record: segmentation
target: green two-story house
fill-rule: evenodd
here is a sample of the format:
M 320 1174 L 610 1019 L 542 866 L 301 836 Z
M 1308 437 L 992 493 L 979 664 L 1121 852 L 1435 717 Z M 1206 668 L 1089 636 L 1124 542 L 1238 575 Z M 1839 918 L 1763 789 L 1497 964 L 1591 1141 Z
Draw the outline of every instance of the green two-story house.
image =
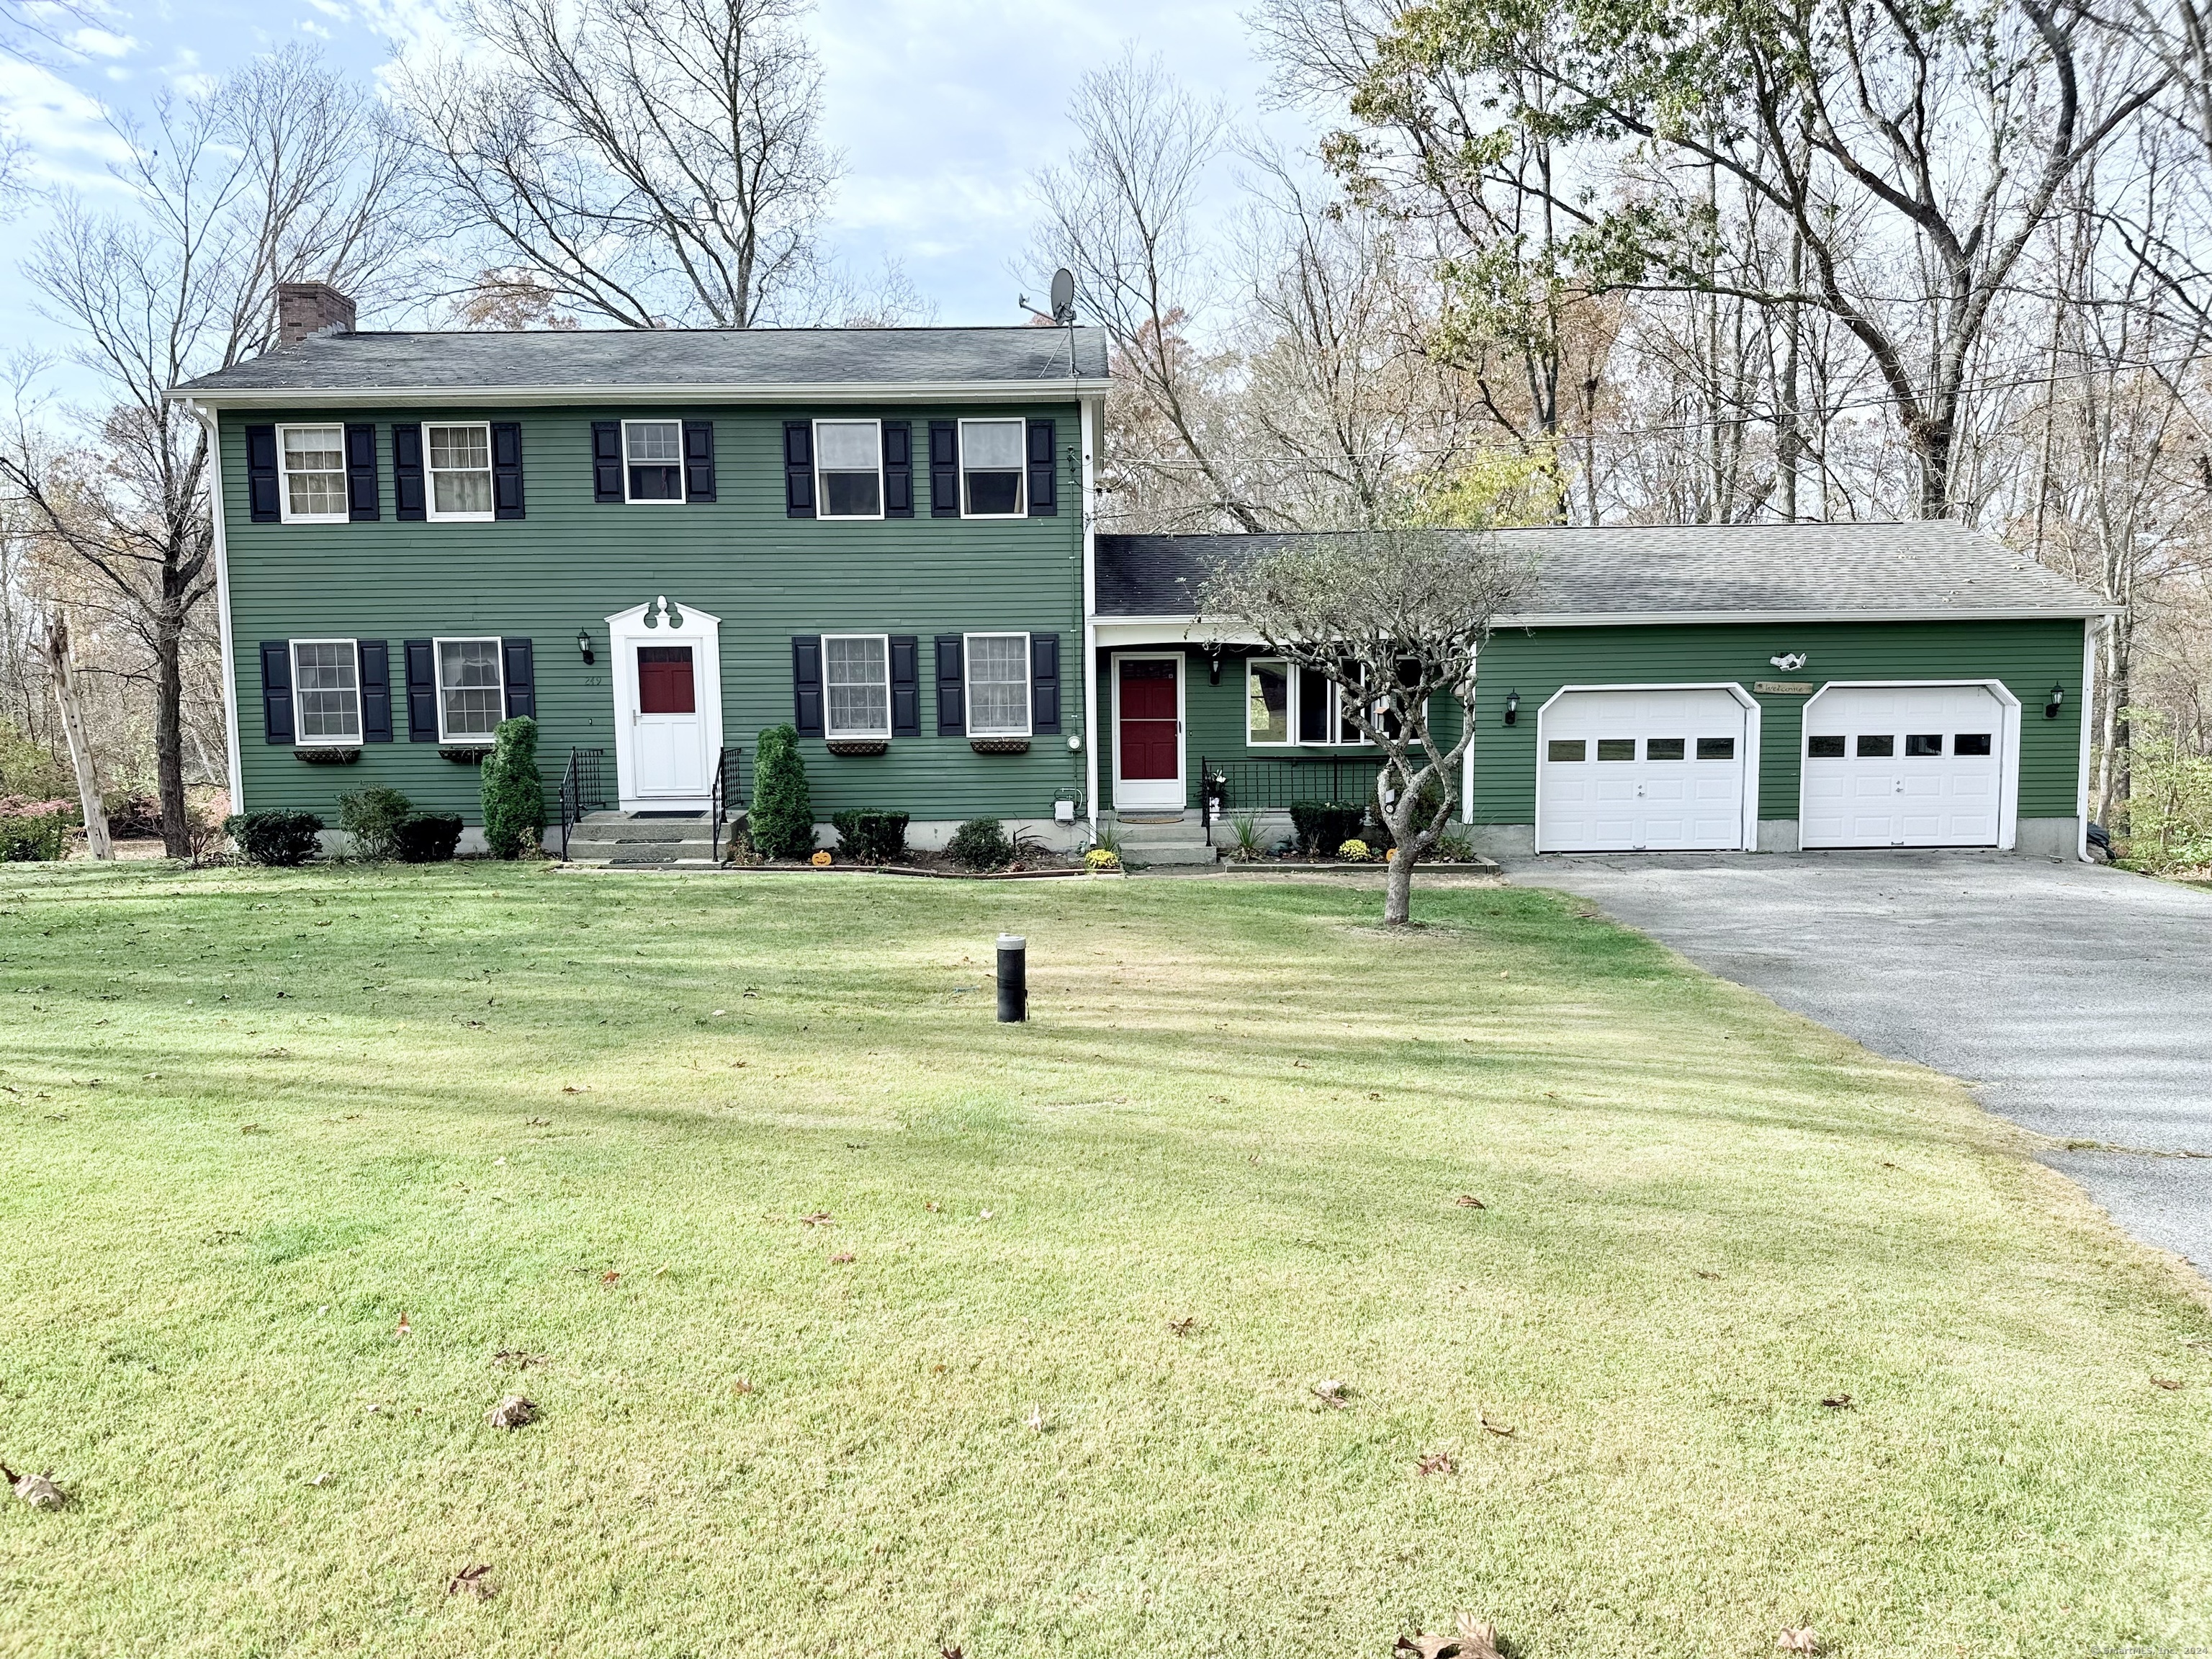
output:
M 397 786 L 421 807 L 477 817 L 478 763 L 502 718 L 535 715 L 550 800 L 567 781 L 573 810 L 681 815 L 742 799 L 757 732 L 786 720 L 798 726 L 819 814 L 850 806 L 908 811 L 923 847 L 968 817 L 991 815 L 1066 840 L 1087 807 L 1084 639 L 1090 457 L 1107 378 L 1102 336 L 1071 328 L 404 333 L 356 331 L 351 303 L 321 284 L 287 285 L 283 349 L 176 389 L 213 428 L 221 460 L 215 504 L 235 810 L 303 807 L 335 823 L 337 795 L 371 784 Z
M 1091 483 L 1109 378 L 1104 337 L 1082 328 L 358 333 L 349 301 L 321 284 L 284 285 L 283 349 L 175 389 L 216 434 L 221 610 L 236 809 L 305 807 L 334 823 L 338 796 L 373 782 L 476 821 L 480 760 L 503 717 L 534 714 L 553 817 L 631 824 L 742 811 L 758 732 L 788 720 L 799 730 L 818 818 L 850 806 L 907 812 L 913 845 L 939 846 L 962 819 L 989 815 L 1066 846 L 1111 816 L 1152 861 L 1212 859 L 1225 817 L 1255 814 L 1277 836 L 1292 800 L 1369 798 L 1376 767 L 1334 686 L 1268 654 L 1196 599 L 1213 568 L 1283 538 L 1098 536 Z M 1473 725 L 1456 789 L 1464 831 L 1496 853 L 1961 847 L 2082 854 L 2095 637 L 2110 609 L 2059 576 L 1962 525 L 1936 523 L 1517 531 L 1533 579 L 1481 649 L 1477 684 L 1437 726 Z

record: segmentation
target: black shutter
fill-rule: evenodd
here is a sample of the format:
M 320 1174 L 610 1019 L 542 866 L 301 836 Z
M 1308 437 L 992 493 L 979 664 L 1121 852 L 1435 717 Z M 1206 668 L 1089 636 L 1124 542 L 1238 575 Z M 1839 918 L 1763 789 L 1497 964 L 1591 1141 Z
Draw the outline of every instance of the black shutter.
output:
M 268 744 L 289 745 L 295 742 L 292 685 L 289 641 L 262 641 L 260 647 L 265 740 Z
M 502 641 L 507 717 L 535 716 L 533 641 L 528 637 L 503 637 Z
M 621 425 L 619 422 L 595 422 L 592 423 L 594 491 L 595 501 L 621 503 L 625 500 Z
M 884 471 L 884 507 L 886 517 L 910 517 L 914 516 L 911 431 L 909 422 L 885 422 L 883 426 L 883 455 Z
M 359 521 L 375 521 L 380 517 L 380 495 L 375 425 L 370 424 L 348 424 L 344 432 L 349 520 Z
M 357 641 L 363 742 L 389 743 L 393 740 L 387 642 L 381 639 Z
M 495 519 L 505 520 L 520 520 L 525 517 L 521 431 L 519 422 L 492 422 L 490 426 Z
M 785 424 L 784 447 L 787 483 L 787 515 L 791 518 L 811 518 L 815 516 L 814 480 L 812 465 L 811 424 L 805 422 L 789 422 Z
M 957 429 L 953 422 L 932 421 L 929 427 L 932 517 L 959 517 Z
M 821 639 L 819 635 L 795 636 L 792 638 L 794 698 L 794 724 L 799 736 L 820 738 L 824 734 Z
M 921 734 L 919 696 L 918 636 L 896 635 L 889 639 L 892 736 L 896 737 L 917 737 Z
M 1050 734 L 1060 732 L 1060 702 L 1058 633 L 1033 633 L 1030 635 L 1032 673 L 1032 731 L 1039 734 Z
M 403 520 L 423 520 L 426 517 L 426 501 L 421 426 L 415 424 L 395 424 L 392 429 L 395 490 L 395 518 Z
M 689 502 L 714 502 L 716 499 L 714 423 L 710 421 L 688 421 L 682 423 L 685 498 Z
M 938 716 L 938 732 L 940 736 L 965 735 L 963 636 L 954 634 L 935 636 Z
M 436 742 L 440 738 L 433 641 L 426 639 L 404 641 L 404 653 L 410 738 L 413 742 Z
M 281 520 L 280 494 L 276 427 L 272 426 L 249 426 L 245 428 L 250 514 L 252 522 L 276 522 Z
M 1027 427 L 1028 463 L 1028 514 L 1031 516 L 1056 516 L 1055 490 L 1056 472 L 1055 444 L 1055 422 L 1051 420 L 1030 420 Z

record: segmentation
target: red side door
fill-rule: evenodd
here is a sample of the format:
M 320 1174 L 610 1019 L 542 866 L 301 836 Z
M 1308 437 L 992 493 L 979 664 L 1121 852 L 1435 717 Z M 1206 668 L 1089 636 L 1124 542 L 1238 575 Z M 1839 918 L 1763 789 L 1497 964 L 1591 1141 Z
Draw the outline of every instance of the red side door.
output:
M 1175 781 L 1180 775 L 1177 664 L 1166 659 L 1124 659 L 1118 664 L 1118 746 L 1121 777 L 1125 780 Z

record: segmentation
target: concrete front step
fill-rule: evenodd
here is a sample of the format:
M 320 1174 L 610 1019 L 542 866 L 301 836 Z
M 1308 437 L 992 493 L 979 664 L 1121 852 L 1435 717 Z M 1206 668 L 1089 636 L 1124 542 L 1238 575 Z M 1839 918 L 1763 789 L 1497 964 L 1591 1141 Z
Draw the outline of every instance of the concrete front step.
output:
M 714 839 L 706 815 L 662 817 L 633 817 L 617 812 L 594 812 L 571 826 L 567 861 L 579 865 L 639 868 L 711 866 L 714 861 Z

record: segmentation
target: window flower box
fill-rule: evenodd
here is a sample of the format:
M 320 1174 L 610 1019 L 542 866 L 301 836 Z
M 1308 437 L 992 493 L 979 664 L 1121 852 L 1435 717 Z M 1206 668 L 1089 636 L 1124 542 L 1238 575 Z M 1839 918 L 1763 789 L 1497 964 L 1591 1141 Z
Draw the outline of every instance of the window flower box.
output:
M 295 746 L 293 750 L 295 758 L 302 763 L 317 765 L 350 765 L 357 763 L 362 756 L 358 746 L 325 744 Z
M 978 754 L 1015 755 L 1029 752 L 1031 740 L 1026 737 L 978 737 L 970 738 L 970 749 Z
M 441 759 L 462 764 L 479 764 L 490 756 L 492 750 L 489 745 L 469 744 L 444 744 L 440 745 L 438 752 Z
M 826 746 L 831 754 L 845 757 L 878 757 L 889 753 L 890 741 L 886 738 L 833 738 L 827 740 Z

